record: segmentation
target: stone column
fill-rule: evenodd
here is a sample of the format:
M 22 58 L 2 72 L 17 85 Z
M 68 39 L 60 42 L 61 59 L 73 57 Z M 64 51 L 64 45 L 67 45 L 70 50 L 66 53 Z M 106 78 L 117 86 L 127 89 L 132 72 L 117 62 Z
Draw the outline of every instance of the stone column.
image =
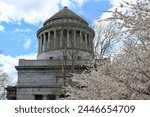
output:
M 40 45 L 39 48 L 41 54 L 42 51 L 42 35 L 40 35 L 40 39 L 39 40 Z
M 61 28 L 60 35 L 60 50 L 62 47 L 62 42 L 63 30 Z
M 44 32 L 43 36 L 44 34 L 43 38 L 44 37 L 43 50 L 44 52 L 46 49 L 46 34 Z
M 91 44 L 92 46 L 91 41 L 91 35 L 89 33 L 89 50 L 91 53 Z
M 91 34 L 90 36 L 90 51 L 91 53 L 93 51 L 92 46 L 93 48 L 92 36 Z
M 41 40 L 41 45 L 40 50 L 41 48 L 41 54 L 43 51 L 44 39 L 44 34 L 42 34 L 41 37 L 42 37 Z
M 56 42 L 56 30 L 54 30 L 54 36 L 53 45 L 53 49 L 55 49 L 57 43 Z
M 93 40 L 93 36 L 91 36 L 91 50 L 93 54 L 94 52 L 94 47 L 93 49 L 94 45 Z
M 74 38 L 73 36 L 74 40 L 74 44 L 73 46 L 75 49 L 77 45 L 76 44 L 77 39 L 76 38 L 76 30 L 75 29 L 73 30 L 74 34 Z
M 60 98 L 57 94 L 56 96 L 56 100 L 59 100 Z
M 48 50 L 50 50 L 50 30 L 48 33 Z
M 67 37 L 66 41 L 67 45 L 66 43 L 68 49 L 69 46 L 70 48 L 70 41 L 69 34 L 69 30 L 67 30 Z
M 47 100 L 47 95 L 43 95 L 43 100 Z
M 40 36 L 38 36 L 38 54 L 39 54 L 41 49 L 40 48 L 40 39 L 41 41 Z
M 90 40 L 88 32 L 87 35 L 87 50 L 90 51 Z
M 82 35 L 82 31 L 80 29 L 80 34 L 79 38 L 80 36 L 79 41 L 80 41 L 79 48 L 82 49 L 83 47 Z
M 87 44 L 87 33 L 86 32 L 84 33 L 85 37 L 85 50 L 89 50 L 86 48 L 88 47 Z
M 49 33 L 47 31 L 45 34 L 46 36 L 46 40 L 45 38 L 46 42 L 45 45 L 46 43 L 46 49 L 44 50 L 48 51 L 49 46 L 48 41 L 49 43 Z

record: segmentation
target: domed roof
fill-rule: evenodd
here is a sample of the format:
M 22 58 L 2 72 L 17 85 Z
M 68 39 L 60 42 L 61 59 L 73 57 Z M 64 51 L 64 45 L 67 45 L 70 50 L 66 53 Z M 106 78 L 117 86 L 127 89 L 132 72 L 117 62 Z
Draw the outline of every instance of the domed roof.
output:
M 66 5 L 65 7 L 54 15 L 50 18 L 47 20 L 46 20 L 44 24 L 52 20 L 58 19 L 69 18 L 77 19 L 82 21 L 87 24 L 87 22 L 82 18 L 69 9 L 68 8 Z

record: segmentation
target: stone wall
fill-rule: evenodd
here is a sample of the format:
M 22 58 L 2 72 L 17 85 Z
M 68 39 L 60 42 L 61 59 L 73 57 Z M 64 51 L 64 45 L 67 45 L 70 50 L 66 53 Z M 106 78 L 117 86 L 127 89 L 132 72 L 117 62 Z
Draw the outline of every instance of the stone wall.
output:
M 17 92 L 17 100 L 29 100 L 36 99 L 36 96 L 42 96 L 42 99 L 52 99 L 60 97 L 61 93 L 61 88 L 66 82 L 66 81 L 63 76 L 62 65 L 60 64 L 60 60 L 30 60 L 20 59 L 19 62 L 19 66 L 16 66 L 16 68 L 18 72 Z M 69 64 L 65 66 L 66 78 L 70 78 L 68 76 L 71 71 L 71 64 L 70 66 Z M 83 66 L 76 65 L 75 68 L 75 69 L 77 73 L 81 73 L 85 68 L 85 66 L 81 67 Z
M 57 98 L 61 95 L 60 90 L 60 88 L 55 88 L 49 87 L 51 88 L 46 87 L 48 88 L 44 87 L 18 87 L 17 90 L 17 100 L 35 100 L 35 96 L 38 95 L 42 95 L 43 96 L 43 100 L 48 100 L 48 96 L 51 95 L 55 95 L 56 99 Z
M 56 59 L 52 60 L 48 59 L 44 60 L 46 59 L 31 60 L 19 59 L 19 66 L 17 67 L 21 66 L 19 67 L 25 67 L 23 68 L 28 67 L 30 68 L 31 66 L 31 68 L 34 67 L 40 68 L 41 66 L 44 67 L 42 66 L 47 67 L 52 66 L 54 69 L 56 65 L 56 69 L 58 65 L 59 66 L 63 66 L 62 65 L 64 61 L 61 59 Z M 92 65 L 94 64 L 94 59 L 76 59 L 75 61 L 75 65 L 79 65 L 82 66 L 87 65 L 85 66 Z M 71 65 L 72 64 L 72 60 L 66 60 L 66 65 Z

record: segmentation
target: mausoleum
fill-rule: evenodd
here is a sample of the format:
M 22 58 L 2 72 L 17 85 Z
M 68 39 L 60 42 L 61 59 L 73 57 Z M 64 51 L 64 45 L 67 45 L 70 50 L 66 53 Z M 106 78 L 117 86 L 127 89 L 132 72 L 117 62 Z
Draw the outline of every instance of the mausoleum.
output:
M 44 22 L 42 27 L 37 31 L 38 47 L 37 59 L 31 60 L 20 59 L 18 66 L 15 67 L 18 73 L 18 79 L 16 87 L 10 87 L 12 86 L 7 87 L 7 99 L 28 100 L 46 100 L 59 99 L 62 93 L 60 88 L 65 85 L 67 81 L 66 79 L 69 78 L 69 73 L 74 72 L 81 73 L 86 67 L 94 64 L 93 40 L 95 35 L 93 29 L 90 28 L 86 20 L 85 20 L 66 7 L 64 8 L 48 19 Z

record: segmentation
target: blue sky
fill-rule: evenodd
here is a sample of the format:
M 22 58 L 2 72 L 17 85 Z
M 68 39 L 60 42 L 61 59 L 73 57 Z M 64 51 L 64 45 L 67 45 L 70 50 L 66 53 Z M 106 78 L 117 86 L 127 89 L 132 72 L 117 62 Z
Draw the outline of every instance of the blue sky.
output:
M 119 0 L 24 0 L 26 1 L 18 0 L 0 0 L 0 49 L 3 53 L 0 53 L 0 70 L 4 71 L 5 72 L 9 74 L 10 79 L 15 79 L 15 81 L 17 77 L 17 73 L 14 67 L 18 64 L 18 59 L 22 58 L 25 59 L 36 59 L 37 48 L 37 39 L 36 34 L 37 30 L 41 27 L 44 21 L 50 17 L 63 8 L 63 6 L 67 6 L 73 11 L 84 18 L 88 21 L 91 27 L 94 21 L 99 19 L 103 16 L 105 16 L 103 12 L 112 8 L 111 4 L 117 4 Z
M 13 57 L 26 54 L 35 53 L 37 52 L 37 42 L 36 33 L 37 31 L 41 26 L 43 22 L 42 20 L 35 23 L 26 22 L 22 20 L 20 21 L 13 21 L 13 18 L 12 21 L 7 22 L 5 21 L 0 22 L 0 25 L 4 27 L 5 28 L 1 31 L 0 32 L 0 49 L 1 49 L 3 54 L 13 56 Z M 76 13 L 83 17 L 92 25 L 93 21 L 99 19 L 102 13 L 102 11 L 106 10 L 110 8 L 110 5 L 108 1 L 106 0 L 91 0 L 80 6 L 70 6 L 68 7 Z M 49 14 L 49 17 L 53 15 L 54 13 L 63 8 L 63 4 L 60 4 L 58 9 L 53 13 Z M 50 8 L 52 8 L 51 4 L 49 4 Z M 49 9 L 47 10 L 52 10 L 50 9 Z M 42 15 L 42 12 L 41 13 Z

